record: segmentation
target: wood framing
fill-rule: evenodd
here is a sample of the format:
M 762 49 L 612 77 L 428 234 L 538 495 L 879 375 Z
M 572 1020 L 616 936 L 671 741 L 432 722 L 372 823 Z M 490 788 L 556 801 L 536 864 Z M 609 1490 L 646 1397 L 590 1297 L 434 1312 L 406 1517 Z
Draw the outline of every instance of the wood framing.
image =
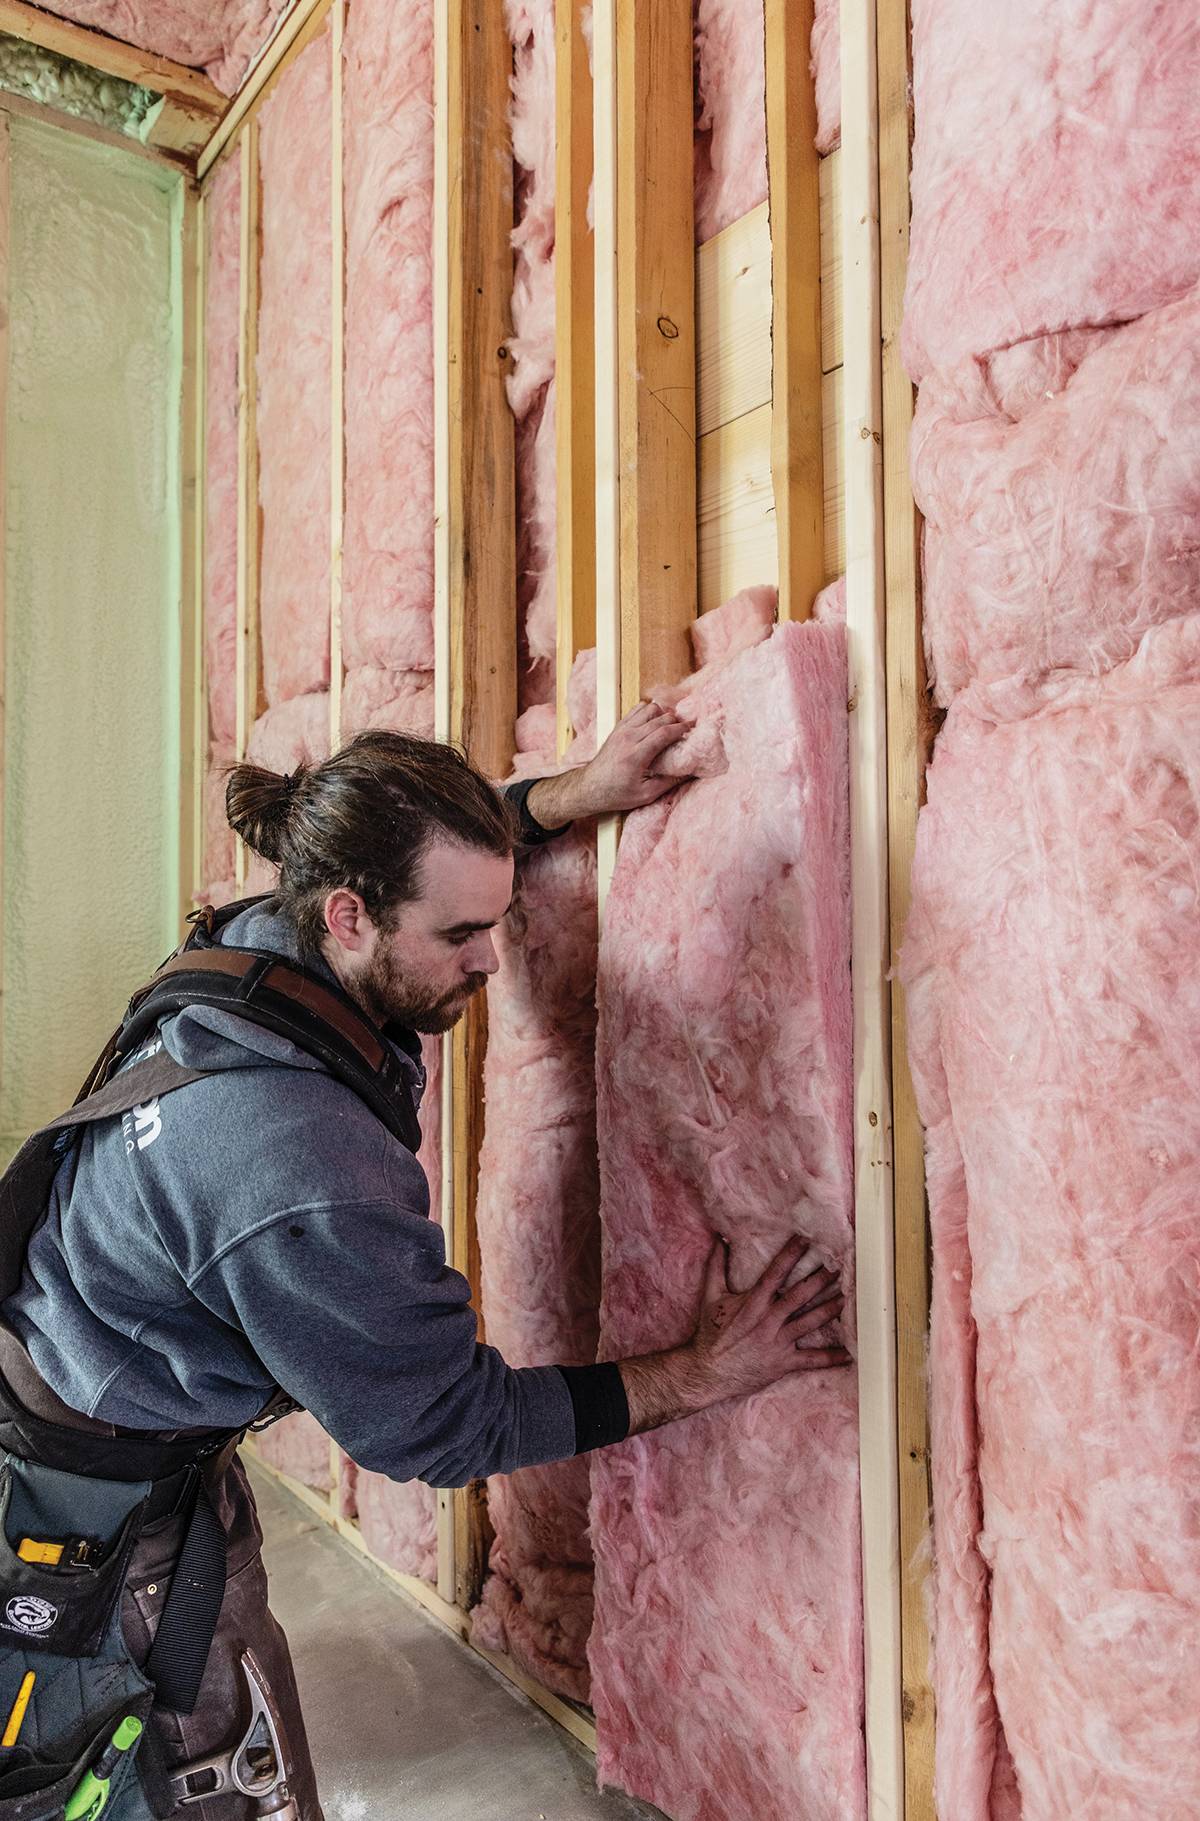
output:
M 257 119 L 249 120 L 240 141 L 240 213 L 238 399 L 237 578 L 236 617 L 236 757 L 240 761 L 246 757 L 250 732 L 261 706 L 259 599 L 260 571 L 260 510 L 258 489 L 257 388 L 257 345 L 261 235 L 260 208 L 261 194 Z M 235 850 L 235 877 L 238 894 L 244 889 L 248 851 L 239 836 Z
M 204 466 L 204 297 L 206 274 L 204 204 L 195 186 L 185 178 L 179 188 L 179 238 L 182 359 L 180 413 L 180 767 L 179 920 L 189 912 L 195 891 L 203 884 L 204 844 L 204 793 L 207 756 L 207 708 L 204 684 L 203 591 L 203 491 L 200 481 Z
M 284 70 L 317 35 L 322 26 L 332 0 L 296 0 L 289 10 L 282 14 L 276 30 L 232 100 L 225 103 L 224 112 L 207 138 L 197 160 L 197 176 L 203 179 L 226 148 L 232 144 L 242 125 L 256 110 L 268 91 Z
M 342 695 L 343 679 L 342 600 L 346 454 L 344 401 L 345 291 L 345 240 L 343 162 L 343 53 L 346 0 L 332 0 L 330 40 L 331 74 L 330 167 L 331 284 L 330 393 L 331 436 L 330 455 L 330 567 L 329 574 L 330 666 L 329 694 L 331 754 L 342 744 Z
M 807 619 L 824 580 L 824 521 L 821 360 L 821 262 L 819 160 L 815 149 L 816 103 L 810 68 L 813 0 L 765 0 L 767 139 L 772 260 L 773 333 L 772 471 L 778 545 L 779 621 Z
M 865 1721 L 869 1821 L 897 1821 L 903 1814 L 899 1584 L 899 1546 L 891 1109 L 886 727 L 875 0 L 841 0 L 842 91 L 843 429 L 850 724 L 852 931 L 858 1369 L 864 1601 Z
M 149 127 L 148 142 L 163 150 L 194 158 L 228 105 L 227 99 L 203 73 L 193 70 L 17 0 L 0 0 L 0 32 L 162 95 L 162 101 Z
M 581 0 L 556 0 L 555 17 L 557 147 L 555 208 L 556 358 L 557 589 L 558 617 L 556 683 L 558 749 L 561 756 L 573 736 L 566 695 L 574 656 L 594 645 L 596 634 L 594 319 L 593 234 L 587 218 L 593 167 L 592 79 Z
M 516 646 L 514 426 L 505 386 L 511 320 L 513 195 L 509 125 L 511 50 L 501 11 L 487 0 L 449 0 L 436 10 L 435 66 L 435 419 L 435 642 L 443 676 L 438 688 L 439 730 L 462 746 L 489 776 L 503 777 L 511 765 L 516 709 Z M 486 1040 L 486 1003 L 477 997 L 448 1043 L 450 1089 L 448 1255 L 471 1283 L 478 1311 L 479 1257 L 474 1215 L 483 1127 L 482 1069 Z M 441 1503 L 439 1515 L 439 1590 L 466 1609 L 478 1598 L 485 1558 L 485 1505 L 481 1488 L 467 1488 Z
M 696 402 L 693 24 L 691 0 L 616 0 L 616 159 L 617 327 L 622 711 L 635 707 L 645 687 L 686 676 L 692 662 L 688 633 L 696 612 Z
M 604 743 L 621 715 L 620 510 L 620 458 L 618 388 L 617 147 L 617 0 L 594 0 L 592 18 L 593 108 L 595 514 L 597 695 L 597 743 Z M 616 817 L 604 817 L 597 828 L 597 875 L 598 909 L 601 920 L 616 861 L 619 825 Z
M 914 392 L 901 362 L 899 341 L 907 270 L 910 203 L 910 38 L 907 0 L 877 0 L 883 443 L 884 542 L 887 610 L 888 835 L 892 963 L 897 964 L 911 900 L 911 872 L 925 767 L 932 744 L 920 614 L 920 534 L 908 463 Z M 907 1058 L 907 1022 L 904 990 L 896 981 L 891 996 L 893 1131 L 895 1194 L 897 1347 L 905 1821 L 934 1821 L 934 1707 L 925 1593 L 931 1489 L 926 1364 L 929 1320 L 930 1272 L 923 1134 Z
M 697 433 L 699 438 L 772 401 L 772 247 L 768 204 L 763 203 L 702 244 L 696 251 Z

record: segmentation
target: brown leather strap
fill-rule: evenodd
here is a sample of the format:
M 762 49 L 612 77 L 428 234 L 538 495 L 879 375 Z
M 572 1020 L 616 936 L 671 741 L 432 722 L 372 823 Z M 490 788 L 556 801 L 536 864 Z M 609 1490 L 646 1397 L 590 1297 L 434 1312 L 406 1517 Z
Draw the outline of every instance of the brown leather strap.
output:
M 256 983 L 297 1003 L 331 1026 L 354 1047 L 369 1068 L 378 1070 L 385 1058 L 383 1044 L 363 1019 L 317 981 L 280 961 L 263 969 L 263 956 L 247 951 L 216 947 L 209 949 L 191 949 L 172 957 L 156 974 L 150 986 L 174 975 L 194 972 L 219 974 L 231 978 L 245 978 L 256 969 L 260 977 Z

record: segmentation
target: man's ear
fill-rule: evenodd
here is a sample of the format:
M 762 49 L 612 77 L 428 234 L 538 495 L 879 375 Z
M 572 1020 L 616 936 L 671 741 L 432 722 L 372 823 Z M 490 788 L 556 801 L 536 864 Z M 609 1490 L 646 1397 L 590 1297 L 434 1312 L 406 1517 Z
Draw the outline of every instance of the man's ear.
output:
M 327 929 L 335 941 L 347 951 L 358 953 L 367 946 L 374 932 L 374 924 L 360 895 L 346 888 L 339 888 L 327 896 L 324 907 L 324 916 Z

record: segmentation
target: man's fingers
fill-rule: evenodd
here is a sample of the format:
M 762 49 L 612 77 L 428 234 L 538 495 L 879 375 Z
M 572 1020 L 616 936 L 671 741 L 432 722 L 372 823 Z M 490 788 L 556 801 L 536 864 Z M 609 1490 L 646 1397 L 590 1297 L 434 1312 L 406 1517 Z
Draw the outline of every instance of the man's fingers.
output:
M 669 718 L 664 716 L 639 732 L 636 750 L 639 758 L 648 763 L 685 737 L 693 729 L 688 723 L 673 716 Z
M 785 1318 L 784 1329 L 791 1337 L 800 1337 L 819 1330 L 838 1317 L 844 1309 L 844 1298 L 838 1293 Z
M 729 1289 L 727 1273 L 728 1257 L 726 1242 L 718 1236 L 706 1262 L 704 1289 L 704 1299 L 706 1303 L 712 1302 L 727 1294 Z
M 777 1294 L 800 1259 L 808 1249 L 809 1243 L 806 1237 L 794 1234 L 784 1245 L 767 1266 L 751 1293 L 756 1300 L 767 1301 Z
M 829 1295 L 831 1288 L 837 1284 L 837 1273 L 824 1267 L 803 1277 L 779 1292 L 778 1300 L 784 1313 L 789 1315 L 801 1312 L 810 1304 Z
M 791 1368 L 795 1372 L 812 1371 L 835 1368 L 843 1368 L 852 1364 L 852 1356 L 845 1348 L 837 1347 L 816 1348 L 797 1343 Z

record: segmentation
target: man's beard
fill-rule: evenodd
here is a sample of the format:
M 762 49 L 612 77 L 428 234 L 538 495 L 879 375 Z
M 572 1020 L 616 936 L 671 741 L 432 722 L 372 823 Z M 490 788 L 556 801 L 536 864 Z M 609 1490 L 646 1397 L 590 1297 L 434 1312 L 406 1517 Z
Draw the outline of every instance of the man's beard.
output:
M 407 976 L 393 952 L 380 949 L 368 973 L 357 982 L 357 996 L 376 1022 L 382 1025 L 394 1022 L 419 1033 L 438 1034 L 448 1031 L 461 1019 L 471 998 L 486 986 L 487 974 L 477 973 L 466 977 L 460 986 L 445 994 L 435 995 Z

